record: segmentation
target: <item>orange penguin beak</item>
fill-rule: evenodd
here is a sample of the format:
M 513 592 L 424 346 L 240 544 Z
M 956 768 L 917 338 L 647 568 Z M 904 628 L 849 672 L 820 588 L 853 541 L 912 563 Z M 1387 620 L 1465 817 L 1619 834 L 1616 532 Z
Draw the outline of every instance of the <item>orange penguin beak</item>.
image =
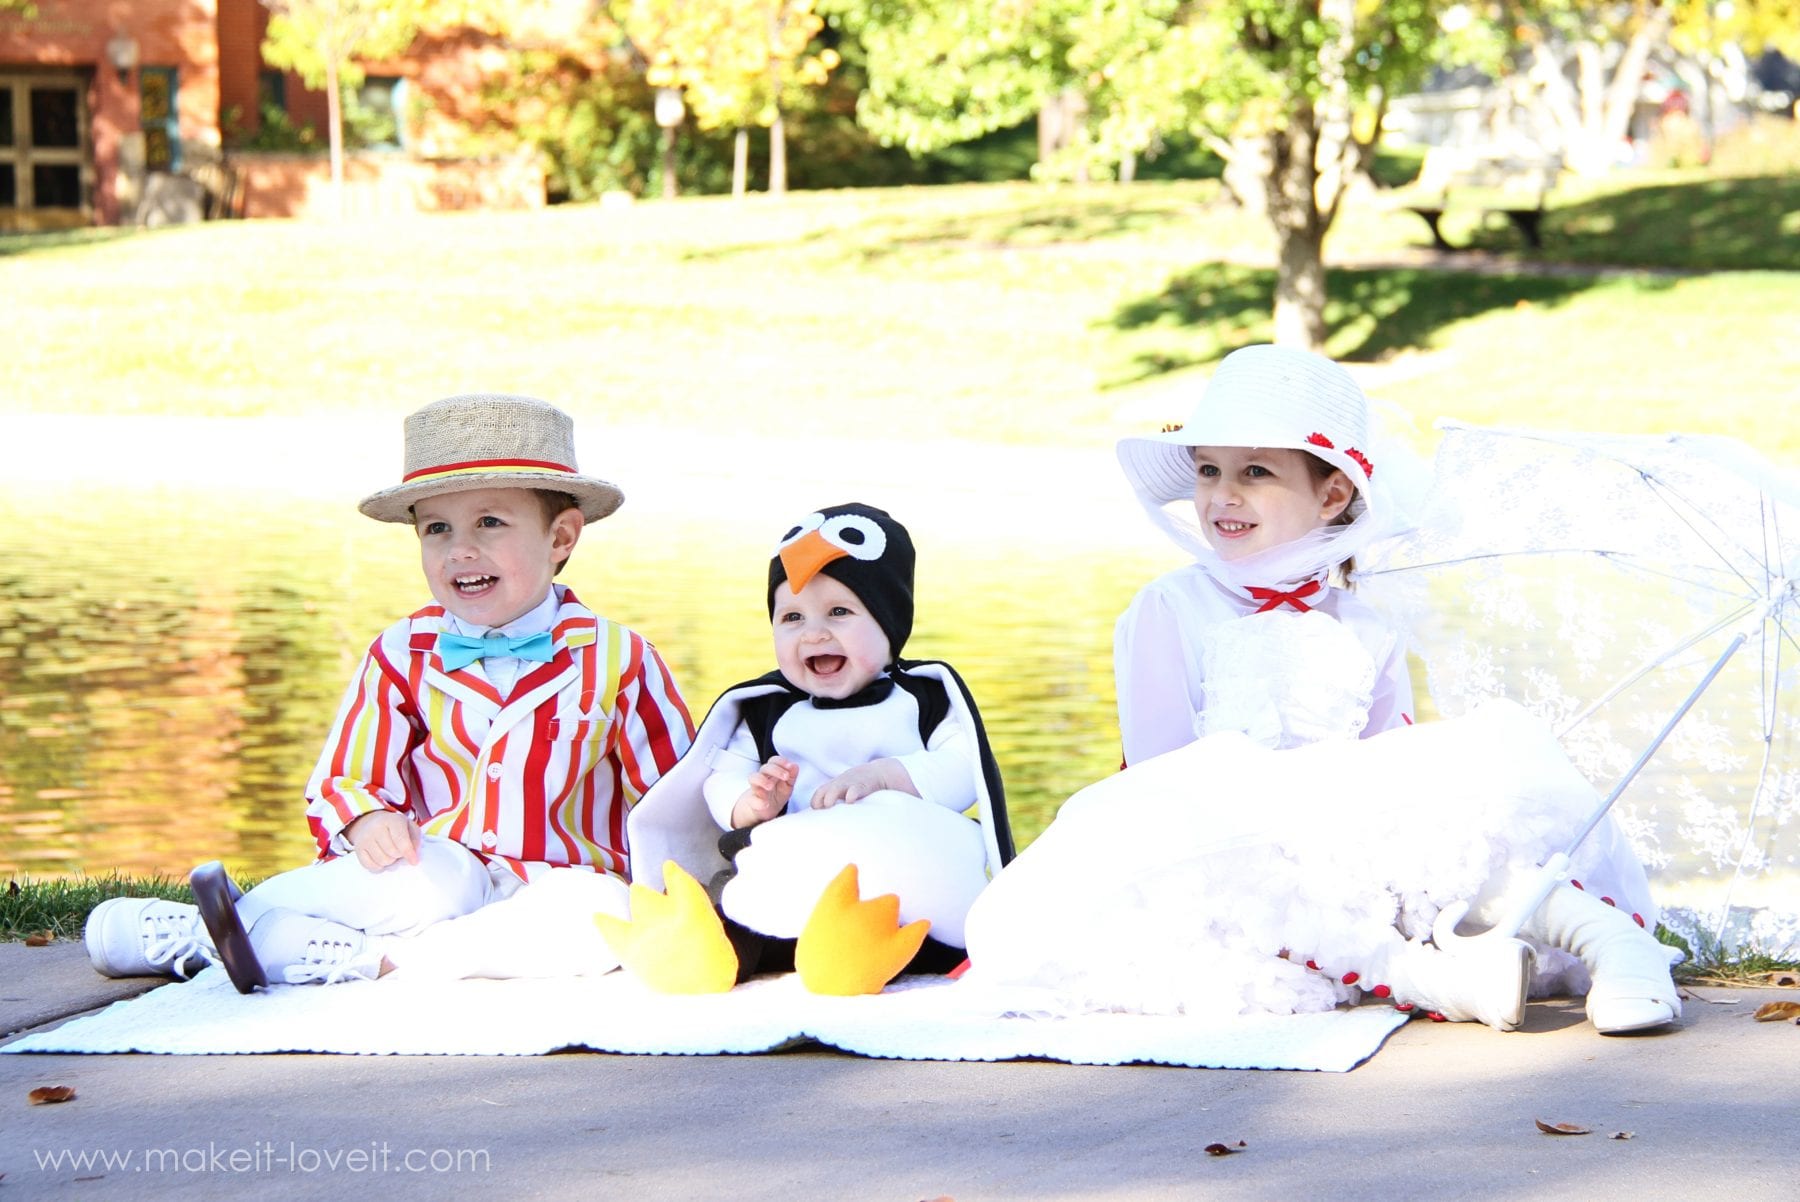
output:
M 812 530 L 781 549 L 779 556 L 787 575 L 790 591 L 797 595 L 825 565 L 848 554 L 845 550 L 827 541 L 817 530 Z

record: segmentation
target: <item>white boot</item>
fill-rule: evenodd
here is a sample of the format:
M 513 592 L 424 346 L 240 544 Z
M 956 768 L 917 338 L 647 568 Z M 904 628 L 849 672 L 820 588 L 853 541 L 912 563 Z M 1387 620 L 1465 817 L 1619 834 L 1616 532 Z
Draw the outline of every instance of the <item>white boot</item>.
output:
M 1479 1021 L 1502 1032 L 1515 1029 L 1523 1020 L 1524 1008 L 1535 957 L 1531 947 L 1518 939 L 1463 940 L 1450 952 L 1420 941 L 1396 942 L 1369 959 L 1369 971 L 1361 976 L 1346 974 L 1342 979 L 1377 997 L 1389 997 L 1398 1005 L 1419 1007 L 1452 1021 Z
M 1558 884 L 1522 926 L 1519 933 L 1571 952 L 1586 966 L 1593 978 L 1585 1010 L 1599 1033 L 1610 1034 L 1649 1029 L 1673 1023 L 1682 1014 L 1679 996 L 1669 969 L 1669 950 L 1625 913 L 1570 884 Z

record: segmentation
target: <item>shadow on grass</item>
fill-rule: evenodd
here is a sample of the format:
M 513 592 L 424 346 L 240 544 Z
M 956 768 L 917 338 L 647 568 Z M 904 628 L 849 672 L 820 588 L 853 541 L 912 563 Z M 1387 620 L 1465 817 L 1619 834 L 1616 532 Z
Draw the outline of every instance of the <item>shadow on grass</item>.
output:
M 1488 275 L 1406 268 L 1328 271 L 1327 349 L 1334 357 L 1352 361 L 1377 360 L 1402 350 L 1427 346 L 1437 329 L 1488 312 L 1525 306 L 1556 307 L 1596 284 L 1595 276 Z M 1272 270 L 1214 263 L 1176 274 L 1160 292 L 1123 303 L 1103 324 L 1118 333 L 1129 354 L 1105 383 L 1112 388 L 1213 361 L 1243 346 L 1270 340 L 1276 276 Z M 1648 287 L 1671 286 L 1646 281 Z
M 128 227 L 85 227 L 76 229 L 34 232 L 0 232 L 0 257 L 37 252 L 68 246 L 78 246 L 120 240 L 140 232 Z
M 1680 269 L 1694 271 L 1745 270 L 1800 270 L 1800 176 L 1702 178 L 1685 182 L 1654 184 L 1561 199 L 1554 196 L 1544 222 L 1544 250 L 1534 257 L 1552 261 Z M 1475 246 L 1500 250 L 1516 243 L 1508 227 L 1485 226 L 1472 236 Z
M 706 247 L 683 254 L 684 261 L 718 260 L 801 247 L 842 246 L 845 256 L 867 264 L 918 252 L 1014 249 L 1065 248 L 1153 231 L 1219 202 L 1222 192 L 1216 180 L 1142 189 L 1097 185 L 1074 191 L 1047 190 L 1041 195 L 996 205 L 984 193 L 972 192 L 969 210 L 918 215 L 899 206 L 848 224 L 814 229 L 795 237 Z

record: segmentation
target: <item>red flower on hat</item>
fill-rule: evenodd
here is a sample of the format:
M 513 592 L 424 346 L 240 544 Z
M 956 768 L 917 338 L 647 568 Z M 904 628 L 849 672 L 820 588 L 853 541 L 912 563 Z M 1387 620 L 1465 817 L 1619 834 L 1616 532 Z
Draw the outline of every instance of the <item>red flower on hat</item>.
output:
M 1321 433 L 1315 432 L 1307 437 L 1306 442 L 1311 445 L 1319 446 L 1328 449 L 1335 449 L 1334 443 L 1326 436 Z
M 1366 476 L 1372 478 L 1373 470 L 1372 464 L 1362 452 L 1353 447 L 1346 449 L 1345 453 L 1347 457 L 1351 459 L 1361 466 Z

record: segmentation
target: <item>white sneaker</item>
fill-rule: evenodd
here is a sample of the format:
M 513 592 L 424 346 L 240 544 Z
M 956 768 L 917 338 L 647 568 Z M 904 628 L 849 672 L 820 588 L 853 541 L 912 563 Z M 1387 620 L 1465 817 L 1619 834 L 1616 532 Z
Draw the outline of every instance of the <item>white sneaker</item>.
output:
M 379 974 L 381 957 L 364 933 L 340 923 L 284 908 L 275 908 L 264 914 L 249 931 L 250 942 L 267 975 L 273 980 L 284 980 L 290 984 L 335 984 L 352 978 L 373 979 Z
M 105 976 L 120 977 L 159 975 L 184 979 L 215 962 L 217 956 L 196 906 L 152 898 L 115 898 L 101 902 L 91 912 L 84 927 L 84 940 L 94 969 Z

